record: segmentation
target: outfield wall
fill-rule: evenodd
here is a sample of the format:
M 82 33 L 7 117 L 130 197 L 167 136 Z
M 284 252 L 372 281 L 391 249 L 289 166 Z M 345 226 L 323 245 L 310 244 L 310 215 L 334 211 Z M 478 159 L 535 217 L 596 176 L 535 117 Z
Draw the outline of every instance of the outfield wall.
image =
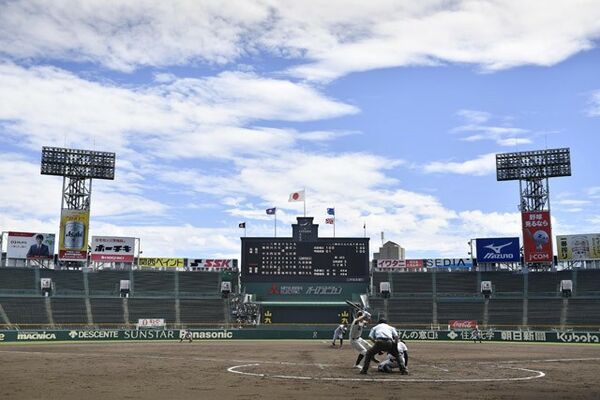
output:
M 181 330 L 165 330 L 19 330 L 0 330 L 0 343 L 55 342 L 72 342 L 121 341 L 167 341 L 180 340 Z M 303 339 L 332 340 L 332 329 L 300 329 L 296 330 L 282 329 L 191 329 L 194 339 L 199 340 L 271 339 Z M 501 330 L 485 330 L 481 332 L 483 341 L 504 342 L 570 343 L 593 343 L 600 344 L 600 332 L 576 332 Z M 470 330 L 402 330 L 398 332 L 403 340 L 448 341 L 460 342 L 472 340 Z

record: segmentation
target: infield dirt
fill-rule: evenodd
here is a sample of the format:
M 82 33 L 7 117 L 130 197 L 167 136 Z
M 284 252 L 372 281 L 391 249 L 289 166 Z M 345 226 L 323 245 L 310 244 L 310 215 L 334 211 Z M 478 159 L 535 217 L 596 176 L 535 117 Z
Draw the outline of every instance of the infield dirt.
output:
M 0 345 L 1 374 L 0 383 L 0 399 L 245 399 L 401 399 L 600 399 L 600 345 L 547 345 L 492 343 L 409 342 L 409 376 L 378 373 L 373 367 L 367 376 L 360 375 L 353 365 L 357 355 L 350 347 L 332 348 L 324 341 L 197 341 L 193 343 L 166 342 Z M 375 379 L 384 381 L 366 381 L 361 379 Z

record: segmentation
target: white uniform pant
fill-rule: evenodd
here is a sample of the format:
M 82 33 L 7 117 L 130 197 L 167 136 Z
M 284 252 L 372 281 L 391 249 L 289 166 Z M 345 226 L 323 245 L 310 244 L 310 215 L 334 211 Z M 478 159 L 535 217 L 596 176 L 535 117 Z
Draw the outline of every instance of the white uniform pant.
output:
M 361 338 L 357 338 L 359 339 L 352 339 L 351 342 L 352 347 L 361 354 L 365 355 L 368 350 L 372 347 L 371 343 Z

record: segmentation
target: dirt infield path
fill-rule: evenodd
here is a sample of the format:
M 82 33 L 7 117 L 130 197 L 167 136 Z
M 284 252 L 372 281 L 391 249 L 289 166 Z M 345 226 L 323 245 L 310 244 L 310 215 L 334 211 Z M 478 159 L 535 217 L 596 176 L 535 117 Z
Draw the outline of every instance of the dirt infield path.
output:
M 600 399 L 600 346 L 586 345 L 546 345 L 489 343 L 479 344 L 467 343 L 421 342 L 408 343 L 410 351 L 409 363 L 410 375 L 376 373 L 374 367 L 365 378 L 352 366 L 357 354 L 348 346 L 340 350 L 320 341 L 226 341 L 198 342 L 191 343 L 133 343 L 0 345 L 1 376 L 0 383 L 0 398 L 5 399 L 219 399 L 351 399 L 355 398 L 388 399 L 450 398 L 455 399 Z

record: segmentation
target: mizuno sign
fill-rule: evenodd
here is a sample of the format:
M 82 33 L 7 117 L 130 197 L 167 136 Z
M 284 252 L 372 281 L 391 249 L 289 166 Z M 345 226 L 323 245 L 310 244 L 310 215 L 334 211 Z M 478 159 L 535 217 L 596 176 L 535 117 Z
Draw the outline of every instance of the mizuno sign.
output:
M 482 263 L 511 262 L 520 262 L 520 243 L 518 237 L 511 237 L 509 238 L 480 238 L 476 239 L 476 246 L 477 262 Z

